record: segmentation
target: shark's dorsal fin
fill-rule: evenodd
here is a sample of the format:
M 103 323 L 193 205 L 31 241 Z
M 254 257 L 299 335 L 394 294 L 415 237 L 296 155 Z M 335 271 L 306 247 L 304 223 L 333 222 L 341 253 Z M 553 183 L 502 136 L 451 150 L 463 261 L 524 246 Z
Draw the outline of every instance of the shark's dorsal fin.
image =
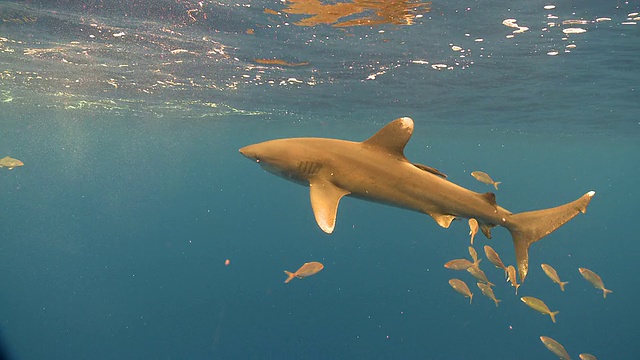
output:
M 381 129 L 378 132 L 368 139 L 362 142 L 365 145 L 382 149 L 398 157 L 404 158 L 403 150 L 412 135 L 414 127 L 414 123 L 412 119 L 408 117 L 402 117 L 391 122 Z
M 316 176 L 310 180 L 310 198 L 312 207 L 317 224 L 324 232 L 329 234 L 333 232 L 335 225 L 337 211 L 340 199 L 344 196 L 349 194 L 350 192 L 340 188 L 327 180 Z
M 429 214 L 438 224 L 439 225 L 444 228 L 448 228 L 453 220 L 455 220 L 456 217 L 452 215 L 440 214 Z
M 447 178 L 447 175 L 432 167 L 427 166 L 422 164 L 417 163 L 413 163 L 414 166 L 420 169 L 431 173 L 441 177 L 445 179 Z

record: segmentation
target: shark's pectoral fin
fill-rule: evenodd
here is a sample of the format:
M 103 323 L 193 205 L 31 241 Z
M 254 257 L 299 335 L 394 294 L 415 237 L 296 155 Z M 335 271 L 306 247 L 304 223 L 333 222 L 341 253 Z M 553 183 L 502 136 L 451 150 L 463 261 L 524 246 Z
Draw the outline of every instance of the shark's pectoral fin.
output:
M 453 220 L 455 220 L 455 216 L 451 215 L 441 214 L 429 214 L 438 224 L 439 225 L 444 228 L 448 228 Z
M 317 224 L 324 232 L 329 234 L 333 232 L 335 225 L 337 211 L 340 199 L 344 196 L 349 194 L 350 192 L 338 187 L 329 181 L 324 179 L 317 178 L 310 180 L 310 198 L 312 207 Z
M 417 163 L 413 163 L 414 166 L 424 171 L 426 171 L 446 179 L 447 177 L 447 175 L 432 167 L 427 166 L 422 164 Z

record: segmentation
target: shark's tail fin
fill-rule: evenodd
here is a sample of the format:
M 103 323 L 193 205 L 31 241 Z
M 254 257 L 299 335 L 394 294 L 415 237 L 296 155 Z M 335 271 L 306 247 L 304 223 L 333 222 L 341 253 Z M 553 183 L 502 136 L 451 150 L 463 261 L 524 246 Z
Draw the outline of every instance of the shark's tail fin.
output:
M 285 269 L 284 273 L 289 277 L 283 282 L 286 283 L 287 283 L 291 281 L 295 276 L 295 274 L 289 271 L 286 271 Z
M 525 212 L 512 215 L 504 226 L 508 228 L 512 236 L 516 254 L 516 261 L 521 283 L 525 280 L 528 272 L 528 250 L 531 244 L 548 235 L 563 225 L 581 212 L 585 214 L 587 205 L 595 194 L 595 191 L 590 191 L 575 201 L 554 208 Z

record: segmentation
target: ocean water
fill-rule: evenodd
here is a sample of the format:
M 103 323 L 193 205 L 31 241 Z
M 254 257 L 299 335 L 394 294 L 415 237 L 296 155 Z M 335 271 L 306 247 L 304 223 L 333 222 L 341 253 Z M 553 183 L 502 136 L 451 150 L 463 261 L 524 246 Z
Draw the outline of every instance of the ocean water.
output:
M 546 335 L 562 343 L 572 358 L 589 352 L 601 359 L 636 359 L 640 357 L 637 263 L 640 250 L 636 221 L 640 172 L 640 23 L 638 2 L 612 1 L 445 2 L 309 1 L 0 1 L 0 155 L 21 159 L 25 165 L 14 169 L 0 168 L 0 332 L 8 359 L 555 359 L 538 338 Z M 466 219 L 441 229 L 429 216 L 347 197 L 341 201 L 334 234 L 324 234 L 315 223 L 307 188 L 276 177 L 241 156 L 239 147 L 275 138 L 311 136 L 361 141 L 402 115 L 413 118 L 416 131 L 404 152 L 409 160 L 439 169 L 453 182 L 477 192 L 495 191 L 498 204 L 514 212 L 552 207 L 569 202 L 592 190 L 597 192 L 586 211 L 530 248 L 530 273 L 517 294 L 486 258 L 480 265 L 495 286 L 499 307 L 481 294 L 470 274 L 444 269 L 445 261 L 468 256 L 469 235 Z M 483 259 L 483 245 L 491 245 L 508 265 L 516 260 L 509 232 L 497 226 L 490 241 L 479 233 L 474 246 Z M 320 261 L 326 267 L 314 276 L 284 284 L 284 270 L 294 271 L 307 261 Z M 558 313 L 556 323 L 521 303 L 520 296 L 537 296 Z M 613 292 L 605 298 L 579 275 L 579 266 L 596 271 Z M 462 278 L 475 294 L 472 303 L 450 288 L 448 279 Z M 540 269 L 541 262 L 553 265 L 567 285 L 563 293 Z M 469 176 L 473 170 L 483 170 L 502 183 L 497 191 Z

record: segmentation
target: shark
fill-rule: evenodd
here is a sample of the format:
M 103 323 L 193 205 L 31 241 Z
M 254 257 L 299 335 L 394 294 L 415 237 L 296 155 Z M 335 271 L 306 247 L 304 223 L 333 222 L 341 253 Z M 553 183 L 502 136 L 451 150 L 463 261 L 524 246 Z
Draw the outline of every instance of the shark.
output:
M 294 182 L 309 186 L 311 206 L 318 226 L 327 234 L 331 234 L 335 228 L 338 207 L 342 197 L 349 196 L 419 212 L 431 216 L 439 226 L 447 229 L 456 218 L 477 219 L 484 235 L 490 239 L 492 227 L 502 226 L 510 232 L 515 250 L 516 263 L 522 283 L 528 274 L 528 252 L 531 245 L 556 230 L 580 213 L 584 213 L 596 191 L 589 191 L 576 200 L 556 207 L 518 213 L 513 213 L 498 205 L 493 192 L 480 193 L 467 189 L 448 180 L 446 175 L 433 167 L 412 162 L 405 157 L 404 149 L 413 134 L 414 122 L 410 117 L 401 117 L 389 123 L 368 139 L 361 142 L 327 138 L 287 138 L 271 140 L 243 147 L 239 150 L 242 155 L 260 164 L 263 169 Z

